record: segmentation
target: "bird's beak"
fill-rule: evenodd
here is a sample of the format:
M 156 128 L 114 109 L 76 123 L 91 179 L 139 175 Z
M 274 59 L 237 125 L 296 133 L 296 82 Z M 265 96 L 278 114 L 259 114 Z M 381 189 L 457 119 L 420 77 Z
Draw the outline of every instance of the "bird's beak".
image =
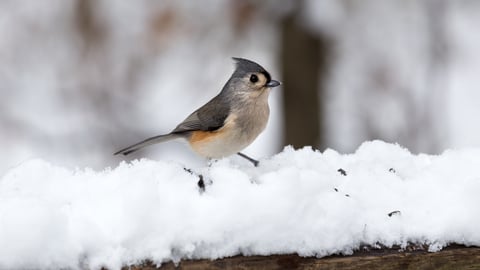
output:
M 282 84 L 278 81 L 274 80 L 270 80 L 265 86 L 269 88 L 277 87 L 278 86 Z

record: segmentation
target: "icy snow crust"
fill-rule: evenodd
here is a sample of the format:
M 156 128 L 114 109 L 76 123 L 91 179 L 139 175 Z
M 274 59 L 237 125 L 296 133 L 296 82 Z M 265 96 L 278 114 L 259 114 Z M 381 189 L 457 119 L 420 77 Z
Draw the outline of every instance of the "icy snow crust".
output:
M 221 160 L 200 171 L 211 182 L 204 193 L 198 192 L 197 178 L 184 170 L 180 163 L 143 160 L 120 164 L 117 168 L 100 172 L 88 170 L 72 171 L 38 160 L 26 162 L 11 170 L 0 179 L 0 269 L 40 268 L 101 268 L 118 269 L 123 265 L 137 264 L 147 259 L 157 263 L 188 258 L 218 258 L 235 255 L 297 253 L 303 256 L 323 256 L 336 253 L 349 254 L 363 244 L 404 245 L 408 242 L 428 244 L 433 252 L 452 242 L 470 245 L 480 245 L 480 149 L 450 150 L 438 156 L 414 155 L 397 145 L 377 141 L 364 143 L 354 154 L 342 155 L 332 150 L 321 153 L 310 148 L 295 150 L 289 147 L 274 157 L 262 160 L 258 168 L 236 157 Z M 346 171 L 346 176 L 337 171 L 340 167 Z M 392 211 L 401 213 L 389 216 Z

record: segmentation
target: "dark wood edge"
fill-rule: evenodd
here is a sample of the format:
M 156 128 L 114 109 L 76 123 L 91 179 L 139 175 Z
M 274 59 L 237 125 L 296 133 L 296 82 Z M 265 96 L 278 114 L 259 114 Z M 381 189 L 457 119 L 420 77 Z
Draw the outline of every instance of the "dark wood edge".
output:
M 263 269 L 267 270 L 280 269 L 344 269 L 348 270 L 359 269 L 383 269 L 387 270 L 398 269 L 425 269 L 429 270 L 446 269 L 480 269 L 480 247 L 469 247 L 462 245 L 451 245 L 437 252 L 429 252 L 427 246 L 421 245 L 410 245 L 405 248 L 397 247 L 390 248 L 380 247 L 369 247 L 365 246 L 351 255 L 334 255 L 321 258 L 311 257 L 304 257 L 294 254 L 262 256 L 236 256 L 214 260 L 186 260 L 182 261 L 177 265 L 171 262 L 165 263 L 159 268 L 150 262 L 139 265 L 126 267 L 123 269 L 138 270 L 148 270 L 159 269 L 163 270 L 180 269 L 194 270 L 205 269 Z

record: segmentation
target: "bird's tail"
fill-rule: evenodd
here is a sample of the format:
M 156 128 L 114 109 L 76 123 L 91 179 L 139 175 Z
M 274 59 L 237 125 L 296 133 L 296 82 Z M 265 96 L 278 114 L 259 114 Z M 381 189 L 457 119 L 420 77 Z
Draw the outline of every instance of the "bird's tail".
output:
M 130 146 L 116 152 L 114 155 L 123 154 L 123 155 L 127 155 L 138 150 L 142 148 L 150 145 L 167 141 L 178 138 L 180 136 L 177 134 L 167 134 L 163 135 L 160 135 L 149 138 Z

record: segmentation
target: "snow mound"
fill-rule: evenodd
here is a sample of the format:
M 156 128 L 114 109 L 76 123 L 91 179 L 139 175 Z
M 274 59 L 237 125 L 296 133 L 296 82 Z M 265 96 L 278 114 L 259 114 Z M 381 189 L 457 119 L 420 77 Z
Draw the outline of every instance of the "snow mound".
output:
M 296 253 L 305 256 L 323 256 L 336 253 L 349 254 L 362 245 L 405 245 L 411 242 L 429 245 L 433 252 L 452 242 L 469 245 L 480 245 L 480 149 L 450 150 L 438 156 L 414 155 L 400 146 L 377 141 L 364 143 L 354 154 L 343 155 L 331 150 L 320 152 L 307 147 L 297 150 L 287 147 L 284 151 L 269 159 L 261 160 L 260 166 L 255 168 L 250 164 L 234 157 L 218 161 L 200 171 L 208 183 L 204 192 L 200 192 L 197 184 L 198 178 L 184 170 L 180 163 L 145 160 L 122 163 L 116 168 L 98 172 L 87 169 L 74 171 L 52 165 L 42 160 L 28 161 L 9 171 L 0 181 L 0 269 L 99 268 L 119 269 L 123 265 L 137 264 L 147 259 L 159 264 L 170 260 L 177 261 L 187 258 L 207 258 L 214 259 L 238 254 L 257 255 Z

